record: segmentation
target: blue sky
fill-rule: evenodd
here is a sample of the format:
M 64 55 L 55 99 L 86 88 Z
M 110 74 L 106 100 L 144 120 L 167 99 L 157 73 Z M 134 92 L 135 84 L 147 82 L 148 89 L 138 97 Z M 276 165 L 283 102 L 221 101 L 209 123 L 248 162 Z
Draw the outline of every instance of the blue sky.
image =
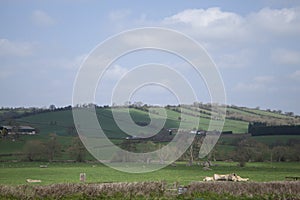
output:
M 82 61 L 95 46 L 109 37 L 122 31 L 133 28 L 141 28 L 147 26 L 163 27 L 177 30 L 193 38 L 204 46 L 220 70 L 225 86 L 228 104 L 275 109 L 294 112 L 300 114 L 299 102 L 300 98 L 300 2 L 295 0 L 229 1 L 200 1 L 196 0 L 184 1 L 124 1 L 64 0 L 60 1 L 0 1 L 0 85 L 1 95 L 0 106 L 8 107 L 29 106 L 48 107 L 51 103 L 60 106 L 71 105 L 73 84 Z M 97 96 L 97 104 L 109 104 L 106 93 L 116 80 L 129 70 L 131 66 L 148 62 L 162 62 L 176 67 L 185 66 L 181 61 L 171 56 L 155 52 L 144 52 L 124 58 L 113 64 L 107 72 L 106 82 L 109 86 Z M 173 100 L 166 91 L 159 91 L 159 98 L 151 99 L 158 91 L 154 89 L 140 92 L 135 98 L 150 103 L 165 103 Z M 199 100 L 204 102 L 208 100 L 204 95 Z M 186 76 L 193 80 L 192 75 L 187 72 Z

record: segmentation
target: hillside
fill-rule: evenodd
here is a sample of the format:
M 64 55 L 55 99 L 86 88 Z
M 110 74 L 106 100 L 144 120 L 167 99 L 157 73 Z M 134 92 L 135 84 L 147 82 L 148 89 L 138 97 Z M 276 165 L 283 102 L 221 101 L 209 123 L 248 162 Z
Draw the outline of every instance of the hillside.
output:
M 72 111 L 70 107 L 52 110 L 44 110 L 20 109 L 11 111 L 7 110 L 0 110 L 0 125 L 28 125 L 36 128 L 38 134 L 34 135 L 19 136 L 18 138 L 0 138 L 0 160 L 17 159 L 23 154 L 25 146 L 32 141 L 39 141 L 46 144 L 51 139 L 51 135 L 56 134 L 58 143 L 61 145 L 61 154 L 58 159 L 70 159 L 68 151 L 72 145 L 74 136 L 77 136 L 73 120 Z M 283 114 L 276 111 L 270 111 L 255 109 L 233 106 L 228 106 L 226 119 L 223 131 L 232 131 L 234 135 L 225 135 L 221 137 L 216 147 L 216 151 L 228 155 L 232 154 L 236 147 L 238 141 L 250 136 L 247 134 L 249 122 L 258 122 L 270 125 L 295 125 L 300 124 L 300 120 L 299 116 L 295 116 L 288 114 Z M 184 124 L 184 126 L 191 130 L 197 127 L 189 127 L 188 121 L 200 117 L 200 123 L 198 129 L 205 130 L 207 129 L 212 112 L 210 105 L 204 104 L 195 104 L 192 106 L 166 106 L 167 119 L 161 133 L 167 133 L 167 129 L 172 128 L 177 128 L 181 120 Z M 114 120 L 110 107 L 97 107 L 96 110 L 99 122 L 106 135 L 116 144 L 121 144 L 128 135 L 119 129 Z M 286 145 L 292 140 L 299 141 L 300 136 L 286 136 L 267 136 L 253 137 L 256 141 L 264 143 L 270 146 L 277 144 Z M 148 107 L 144 106 L 140 107 L 130 106 L 130 114 L 132 118 L 137 124 L 142 125 L 148 124 L 150 120 L 148 112 Z M 158 112 L 152 112 L 155 118 L 159 119 L 163 116 Z M 93 159 L 89 154 L 88 158 Z M 5 116 L 11 116 L 6 119 Z M 123 112 L 121 108 L 119 112 Z M 231 157 L 220 155 L 223 157 Z
M 10 115 L 8 111 L 0 110 L 0 125 L 6 125 L 12 122 L 21 125 L 30 125 L 37 129 L 40 134 L 45 134 L 54 133 L 65 136 L 72 135 L 76 135 L 74 127 L 72 112 L 70 106 L 65 109 L 48 110 L 41 112 L 32 112 L 32 109 L 20 109 L 16 111 L 10 111 Z M 234 133 L 247 133 L 249 122 L 261 122 L 270 125 L 296 125 L 300 124 L 300 117 L 291 115 L 283 114 L 276 111 L 270 111 L 234 106 L 228 106 L 227 108 L 225 124 L 223 130 L 224 131 L 231 131 Z M 182 117 L 178 106 L 166 106 L 167 114 L 167 119 L 164 128 L 169 128 L 178 127 L 180 121 L 187 121 L 197 117 L 200 117 L 199 129 L 206 130 L 208 126 L 212 112 L 209 104 L 195 104 L 192 106 L 181 105 Z M 126 135 L 118 128 L 113 119 L 111 109 L 107 107 L 97 107 L 96 110 L 99 122 L 101 126 L 108 136 L 112 138 L 125 137 Z M 150 121 L 147 107 L 130 107 L 130 114 L 133 120 L 137 123 L 147 123 Z M 161 117 L 159 113 L 155 113 L 154 117 L 158 118 Z M 10 117 L 4 118 L 5 114 Z M 196 127 L 190 127 L 191 130 Z

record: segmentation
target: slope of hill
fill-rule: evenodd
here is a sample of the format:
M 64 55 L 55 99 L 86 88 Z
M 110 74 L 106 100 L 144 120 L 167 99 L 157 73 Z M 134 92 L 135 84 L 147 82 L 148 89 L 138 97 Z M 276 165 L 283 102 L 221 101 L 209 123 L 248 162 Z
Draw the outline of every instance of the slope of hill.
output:
M 233 106 L 228 106 L 227 109 L 225 124 L 223 130 L 226 131 L 231 131 L 234 133 L 247 133 L 249 122 L 262 122 L 271 125 L 285 125 L 300 124 L 300 116 L 290 116 L 283 114 L 262 110 Z M 61 108 L 57 110 L 38 113 L 32 113 L 28 112 L 25 116 L 21 115 L 21 117 L 14 117 L 14 123 L 22 125 L 29 125 L 35 127 L 40 134 L 44 134 L 55 133 L 59 135 L 76 135 L 71 109 L 62 110 Z M 179 126 L 180 121 L 188 121 L 200 117 L 200 123 L 198 128 L 205 130 L 207 129 L 212 112 L 210 104 L 197 104 L 199 105 L 187 106 L 182 105 L 180 106 L 166 106 L 167 118 L 164 128 L 175 128 Z M 116 124 L 110 108 L 97 107 L 96 111 L 100 125 L 107 135 L 112 138 L 126 137 L 126 134 L 123 133 Z M 133 120 L 138 124 L 146 124 L 150 122 L 149 114 L 147 108 L 132 107 L 130 110 L 130 114 Z M 1 124 L 7 124 L 11 123 L 11 118 L 2 121 Z M 163 117 L 158 113 L 151 113 L 157 118 Z M 189 129 L 193 129 L 197 127 L 189 127 Z
M 57 135 L 57 140 L 61 146 L 62 153 L 58 159 L 70 159 L 68 151 L 73 141 L 73 136 L 77 135 L 74 124 L 71 107 L 61 109 L 32 111 L 23 108 L 17 112 L 12 112 L 13 114 L 5 115 L 10 110 L 1 110 L 0 113 L 0 125 L 30 125 L 38 130 L 38 134 L 22 136 L 14 139 L 10 138 L 0 138 L 0 160 L 6 160 L 19 159 L 26 145 L 30 141 L 40 141 L 46 143 L 49 141 L 53 133 Z M 300 120 L 299 116 L 294 116 L 262 110 L 233 106 L 228 106 L 223 131 L 231 131 L 236 134 L 230 135 L 223 135 L 220 139 L 216 148 L 216 152 L 222 152 L 229 155 L 236 147 L 236 143 L 245 137 L 249 137 L 249 134 L 245 135 L 242 133 L 247 133 L 249 122 L 258 122 L 265 123 L 269 125 L 281 125 L 300 124 Z M 183 105 L 177 106 L 165 106 L 167 118 L 164 127 L 160 132 L 167 133 L 167 129 L 172 128 L 177 128 L 181 121 L 184 125 L 189 130 L 196 128 L 190 126 L 189 121 L 195 119 L 200 118 L 199 129 L 206 130 L 213 112 L 210 105 L 206 104 L 196 104 L 192 106 Z M 128 135 L 123 132 L 117 125 L 114 119 L 111 108 L 107 107 L 97 107 L 96 112 L 100 124 L 106 135 L 111 139 L 113 143 L 121 144 Z M 129 110 L 132 118 L 138 125 L 147 125 L 150 121 L 149 112 L 149 108 L 145 106 L 141 107 L 137 107 L 131 106 Z M 270 136 L 252 137 L 257 141 L 270 145 L 279 143 L 285 145 L 292 140 L 299 141 L 299 136 L 287 136 Z M 158 120 L 162 118 L 163 114 L 156 110 L 151 110 L 151 115 Z M 124 109 L 117 110 L 121 116 Z M 4 116 L 10 116 L 6 120 Z M 135 135 L 134 129 L 132 135 Z

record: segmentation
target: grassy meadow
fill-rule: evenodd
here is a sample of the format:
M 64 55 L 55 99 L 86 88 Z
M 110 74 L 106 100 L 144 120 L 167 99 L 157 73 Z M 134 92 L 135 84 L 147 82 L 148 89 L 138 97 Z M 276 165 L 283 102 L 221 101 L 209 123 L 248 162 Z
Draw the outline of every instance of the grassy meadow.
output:
M 214 162 L 215 166 L 212 166 L 210 171 L 203 170 L 202 167 L 195 165 L 188 167 L 185 163 L 177 162 L 176 166 L 168 166 L 160 170 L 153 172 L 141 174 L 131 174 L 117 171 L 99 163 L 58 163 L 24 162 L 6 162 L 0 164 L 0 199 L 99 199 L 216 199 L 231 199 L 260 199 L 300 199 L 299 181 L 286 181 L 286 176 L 300 176 L 300 167 L 298 163 L 247 163 L 246 167 L 237 167 L 237 163 L 231 162 Z M 221 174 L 234 173 L 236 173 L 242 177 L 251 179 L 248 183 L 220 182 L 201 182 L 205 176 L 213 176 L 214 173 Z M 86 182 L 82 184 L 79 180 L 79 173 L 86 173 Z M 27 183 L 25 179 L 34 179 L 41 180 L 41 183 Z M 187 192 L 179 193 L 179 187 L 185 187 Z M 48 164 L 48 168 L 40 168 L 40 165 Z
M 72 110 L 65 110 L 61 111 L 57 111 L 41 113 L 36 114 L 23 117 L 16 119 L 17 124 L 27 124 L 32 126 L 38 129 L 41 134 L 55 133 L 59 135 L 69 135 L 70 128 L 74 127 L 72 114 Z M 100 125 L 107 135 L 112 138 L 125 137 L 127 136 L 118 128 L 113 118 L 112 113 L 110 108 L 97 108 L 96 111 Z M 180 120 L 185 121 L 191 120 L 196 117 L 188 114 L 194 111 L 187 112 L 181 116 L 181 114 L 170 109 L 167 109 L 167 117 L 165 127 L 170 128 L 179 127 Z M 239 120 L 226 119 L 223 131 L 232 131 L 235 133 L 246 133 L 248 128 L 248 122 Z M 140 110 L 134 108 L 130 108 L 130 114 L 134 121 L 139 122 L 149 122 L 149 117 L 148 112 Z M 210 118 L 210 115 L 205 114 L 201 114 L 199 127 L 205 130 L 208 126 Z M 159 118 L 161 117 L 158 113 L 153 117 Z M 196 127 L 190 127 L 191 130 Z
M 246 167 L 241 168 L 234 162 L 213 162 L 217 166 L 212 166 L 210 171 L 203 170 L 201 166 L 196 165 L 190 166 L 186 166 L 185 163 L 181 162 L 176 163 L 176 167 L 172 166 L 168 166 L 158 171 L 139 174 L 131 174 L 118 171 L 99 163 L 51 163 L 29 162 L 20 162 L 12 163 L 0 163 L 0 184 L 11 185 L 15 185 L 28 184 L 25 179 L 38 179 L 42 181 L 41 183 L 33 183 L 36 184 L 47 185 L 57 183 L 79 183 L 79 173 L 86 173 L 87 179 L 87 183 L 123 182 L 133 182 L 156 181 L 165 181 L 169 184 L 173 184 L 175 182 L 185 185 L 195 181 L 202 181 L 205 176 L 213 176 L 213 174 L 221 174 L 236 173 L 242 177 L 249 178 L 251 182 L 284 181 L 286 176 L 300 176 L 300 167 L 299 163 L 247 163 Z M 44 165 L 47 164 L 49 168 L 40 168 L 40 165 Z M 144 167 L 148 167 L 146 163 Z
M 13 119 L 13 124 L 34 126 L 38 131 L 37 135 L 24 135 L 17 137 L 0 138 L 0 199 L 21 199 L 25 198 L 38 199 L 84 199 L 96 199 L 97 195 L 103 199 L 108 198 L 99 191 L 114 191 L 115 199 L 160 199 L 161 183 L 167 184 L 167 188 L 174 188 L 174 184 L 193 188 L 191 193 L 186 196 L 177 195 L 177 188 L 170 193 L 166 190 L 162 199 L 212 199 L 288 199 L 285 193 L 292 190 L 293 199 L 300 197 L 299 185 L 297 181 L 286 181 L 286 177 L 293 176 L 300 177 L 300 167 L 299 162 L 271 162 L 269 154 L 265 162 L 247 162 L 245 167 L 240 167 L 237 162 L 232 162 L 231 158 L 236 155 L 239 142 L 246 139 L 267 145 L 271 152 L 273 145 L 281 145 L 287 148 L 289 144 L 300 140 L 300 135 L 292 135 L 253 136 L 247 134 L 249 122 L 256 121 L 279 124 L 300 124 L 299 116 L 289 116 L 276 112 L 232 106 L 227 108 L 227 115 L 223 131 L 232 131 L 234 134 L 225 134 L 221 136 L 211 155 L 217 160 L 227 160 L 225 161 L 214 161 L 209 170 L 205 170 L 197 162 L 204 162 L 196 160 L 192 166 L 186 166 L 187 161 L 177 161 L 175 166 L 168 166 L 155 172 L 130 174 L 114 170 L 98 162 L 85 150 L 84 162 L 75 162 L 70 153 L 70 148 L 77 133 L 75 129 L 71 109 L 66 109 L 34 113 L 24 116 L 20 116 Z M 194 128 L 189 126 L 188 121 L 200 117 L 199 129 L 207 130 L 212 110 L 203 104 L 202 107 L 182 107 L 182 113 L 178 112 L 178 107 L 172 106 L 166 108 L 167 118 L 163 131 L 168 134 L 167 129 L 178 127 L 181 120 L 185 127 Z M 47 144 L 51 139 L 51 135 L 55 135 L 60 150 L 54 157 L 52 162 L 41 161 L 25 162 L 25 147 L 32 141 L 38 141 Z M 119 129 L 114 120 L 111 109 L 102 107 L 96 109 L 100 125 L 112 142 L 121 145 L 127 135 Z M 202 182 L 203 178 L 215 174 L 228 174 L 235 173 L 244 178 L 249 178 L 250 183 L 231 183 L 225 184 L 217 182 L 211 183 Z M 147 109 L 130 108 L 130 115 L 136 123 L 144 124 L 150 121 Z M 241 191 L 245 190 L 248 196 L 235 197 L 237 192 L 229 189 L 237 187 Z M 86 173 L 86 184 L 80 183 L 79 178 L 79 173 Z M 139 193 L 146 187 L 153 191 L 139 197 Z M 137 150 L 145 148 L 148 144 L 141 141 L 137 145 Z M 34 179 L 41 180 L 41 183 L 27 183 L 25 179 Z M 266 191 L 255 193 L 252 188 L 264 188 L 266 183 Z M 157 147 L 166 143 L 157 141 L 149 145 Z M 159 119 L 163 116 L 158 112 L 152 113 L 155 118 Z M 213 187 L 215 191 L 210 193 L 202 188 Z M 12 121 L 3 119 L 0 124 L 8 124 Z M 5 115 L 6 111 L 0 110 L 0 117 Z M 69 191 L 68 195 L 64 197 L 64 190 Z M 273 196 L 273 187 L 278 196 Z M 47 165 L 47 168 L 41 168 L 40 165 Z M 24 113 L 26 109 L 15 112 Z M 123 109 L 118 110 L 122 116 Z M 103 185 L 103 183 L 114 184 L 114 185 Z M 133 197 L 133 191 L 137 191 Z M 147 168 L 146 162 L 143 167 Z M 65 189 L 60 190 L 61 186 Z

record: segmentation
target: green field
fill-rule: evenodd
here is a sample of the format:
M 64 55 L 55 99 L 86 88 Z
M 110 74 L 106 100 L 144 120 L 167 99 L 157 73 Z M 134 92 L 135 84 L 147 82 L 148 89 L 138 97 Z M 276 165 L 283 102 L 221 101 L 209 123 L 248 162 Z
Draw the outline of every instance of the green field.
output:
M 285 181 L 287 176 L 300 177 L 300 167 L 299 162 L 270 162 L 270 153 L 274 145 L 281 145 L 285 148 L 287 157 L 285 161 L 291 161 L 295 156 L 296 149 L 295 142 L 299 141 L 300 135 L 294 135 L 252 136 L 247 133 L 249 119 L 270 122 L 278 119 L 280 123 L 288 123 L 292 120 L 299 125 L 299 118 L 286 116 L 282 114 L 259 110 L 235 107 L 229 107 L 223 131 L 231 131 L 235 134 L 222 135 L 211 154 L 211 160 L 224 160 L 222 161 L 214 161 L 211 170 L 206 171 L 198 163 L 203 161 L 196 158 L 192 166 L 186 166 L 189 157 L 182 158 L 176 162 L 176 166 L 169 166 L 154 172 L 139 174 L 131 174 L 118 171 L 97 162 L 87 151 L 83 163 L 75 162 L 70 152 L 76 134 L 71 110 L 58 110 L 32 114 L 14 119 L 14 123 L 21 125 L 29 125 L 35 127 L 39 133 L 35 135 L 23 135 L 15 138 L 11 136 L 0 139 L 0 191 L 9 192 L 5 195 L 0 193 L 0 199 L 10 198 L 16 194 L 16 199 L 33 197 L 44 198 L 34 194 L 37 189 L 42 194 L 44 189 L 50 199 L 61 198 L 56 196 L 49 189 L 53 184 L 55 188 L 59 188 L 61 184 L 69 188 L 69 193 L 66 197 L 70 199 L 76 198 L 85 199 L 96 198 L 89 193 L 89 189 L 83 194 L 78 187 L 88 187 L 95 183 L 132 183 L 137 182 L 141 184 L 154 181 L 167 182 L 167 188 L 171 188 L 174 184 L 187 185 L 201 182 L 204 177 L 216 174 L 224 174 L 235 173 L 244 178 L 250 178 L 250 184 L 244 185 L 248 190 L 249 195 L 246 199 L 252 199 L 252 188 L 251 183 L 266 184 L 276 181 Z M 200 116 L 200 121 L 198 129 L 207 129 L 212 111 L 206 107 L 201 108 L 195 107 L 183 107 L 181 115 L 173 106 L 166 109 L 167 117 L 162 133 L 168 133 L 166 129 L 179 127 L 180 120 L 187 129 L 192 129 L 198 127 L 190 127 L 189 122 Z M 60 153 L 54 155 L 53 162 L 41 161 L 46 159 L 34 160 L 37 162 L 24 162 L 27 158 L 24 150 L 29 141 L 38 141 L 47 145 L 54 133 L 60 147 Z M 262 143 L 268 146 L 266 151 L 265 162 L 247 162 L 245 167 L 239 167 L 237 162 L 230 161 L 238 154 L 238 146 L 239 142 L 246 139 L 253 142 L 248 144 Z M 115 122 L 110 108 L 97 108 L 96 110 L 100 125 L 112 142 L 116 144 L 122 144 L 125 140 L 126 134 L 119 129 Z M 202 199 L 212 198 L 219 199 L 239 199 L 240 197 L 235 198 L 235 193 L 226 194 L 226 185 L 220 186 L 221 182 L 215 182 L 216 187 L 222 188 L 222 192 L 210 193 L 204 192 L 192 194 L 186 198 L 198 197 Z M 130 114 L 135 123 L 150 123 L 149 113 L 143 109 L 130 108 Z M 147 149 L 147 145 L 151 145 L 157 148 L 166 143 L 158 141 L 149 144 L 140 140 L 136 145 L 138 152 Z M 267 189 L 262 193 L 257 192 L 258 198 L 272 199 L 276 197 Z M 87 179 L 86 184 L 79 183 L 79 173 L 86 173 Z M 294 183 L 288 182 L 275 182 L 284 185 L 286 191 L 290 191 L 288 187 L 294 188 Z M 127 189 L 121 194 L 116 199 L 129 194 L 125 199 L 132 199 L 131 192 L 127 193 Z M 41 183 L 27 183 L 25 179 L 34 179 L 41 180 Z M 151 113 L 157 120 L 163 116 L 159 113 Z M 294 144 L 294 151 L 286 151 L 290 144 Z M 228 183 L 235 187 L 240 187 L 239 183 Z M 22 190 L 29 192 L 27 196 L 22 196 Z M 1 124 L 9 124 L 10 120 L 2 121 Z M 124 111 L 121 108 L 118 112 L 121 117 Z M 198 187 L 210 187 L 206 183 Z M 286 199 L 285 193 L 278 199 Z M 146 163 L 142 163 L 144 168 L 149 167 Z M 147 195 L 139 199 L 149 199 Z M 47 168 L 41 168 L 40 165 L 47 165 Z M 77 192 L 73 193 L 73 188 L 77 188 Z M 155 198 L 160 195 L 156 191 Z M 185 196 L 175 196 L 181 199 Z M 275 192 L 280 194 L 280 189 Z M 41 184 L 44 188 L 38 188 Z M 293 195 L 298 193 L 294 190 Z M 84 195 L 90 194 L 89 198 Z M 195 114 L 195 110 L 200 112 Z M 102 198 L 106 198 L 105 193 Z M 134 129 L 132 135 L 135 135 Z M 52 193 L 55 197 L 51 197 Z
M 203 170 L 202 167 L 196 165 L 189 167 L 182 163 L 176 163 L 176 167 L 172 166 L 168 166 L 160 170 L 153 172 L 141 174 L 131 174 L 117 171 L 98 163 L 47 163 L 29 162 L 7 163 L 0 163 L 0 199 L 105 199 L 217 199 L 245 199 L 250 200 L 257 199 L 299 199 L 299 181 L 285 181 L 287 176 L 300 176 L 300 167 L 298 163 L 248 163 L 246 167 L 237 167 L 237 163 L 231 162 L 214 162 L 215 166 L 211 167 L 212 170 L 208 171 Z M 225 182 L 203 182 L 202 179 L 207 176 L 213 176 L 214 173 L 221 174 L 236 173 L 242 177 L 251 179 L 247 183 Z M 86 173 L 86 183 L 84 184 L 79 181 L 79 173 Z M 182 194 L 179 193 L 179 186 L 187 186 L 187 192 Z M 41 183 L 27 183 L 25 179 L 30 179 L 41 180 Z M 40 168 L 41 164 L 48 164 L 48 168 Z
M 17 163 L 0 163 L 0 184 L 12 185 L 27 184 L 25 179 L 38 179 L 43 182 L 39 184 L 46 185 L 56 183 L 79 183 L 79 173 L 86 173 L 88 183 L 119 182 L 132 182 L 155 181 L 167 181 L 167 183 L 171 184 L 175 182 L 186 185 L 194 181 L 201 181 L 206 176 L 211 176 L 216 173 L 221 174 L 236 173 L 242 177 L 248 178 L 252 181 L 256 181 L 260 182 L 264 181 L 284 181 L 286 176 L 300 176 L 300 167 L 299 163 L 248 163 L 245 168 L 237 167 L 237 163 L 231 162 L 213 162 L 217 166 L 213 166 L 211 171 L 204 171 L 201 166 L 196 165 L 189 167 L 184 165 L 186 163 L 177 163 L 177 167 L 169 166 L 158 171 L 140 174 L 131 174 L 117 171 L 99 163 L 48 163 L 48 167 L 49 168 L 40 168 L 40 164 L 47 164 L 36 162 L 32 163 L 28 162 L 19 162 Z
M 0 110 L 0 125 L 3 125 L 11 123 L 11 119 L 8 114 L 8 118 L 5 118 L 5 112 L 13 112 L 15 117 L 14 119 L 16 124 L 23 125 L 28 125 L 32 126 L 38 130 L 40 134 L 56 133 L 58 135 L 66 135 L 75 134 L 71 132 L 74 127 L 72 112 L 70 108 L 62 110 L 47 111 L 47 110 L 40 113 L 35 113 L 30 109 L 21 108 L 23 109 L 15 109 L 15 111 L 4 110 Z M 268 111 L 234 106 L 227 106 L 227 114 L 223 131 L 231 131 L 234 133 L 246 133 L 248 130 L 248 123 L 250 122 L 257 121 L 271 123 L 276 122 L 282 124 L 288 124 L 292 122 L 295 124 L 300 124 L 300 118 L 297 116 L 289 116 Z M 195 119 L 200 116 L 200 120 L 199 127 L 190 127 L 186 123 L 186 128 L 191 130 L 191 129 L 195 128 L 207 130 L 211 115 L 213 112 L 207 104 L 202 104 L 198 106 L 193 105 L 191 106 L 174 106 L 166 107 L 167 118 L 164 127 L 167 128 L 174 128 L 178 127 L 181 121 L 184 123 Z M 118 128 L 115 122 L 110 108 L 97 107 L 96 111 L 100 125 L 109 137 L 114 138 L 126 137 L 126 134 Z M 139 108 L 130 108 L 130 115 L 135 122 L 149 122 L 149 115 L 147 108 L 143 109 Z M 152 115 L 159 120 L 162 116 L 159 112 Z M 26 116 L 18 117 L 18 112 L 21 116 L 24 112 L 30 113 Z M 119 109 L 120 114 L 123 109 Z M 180 109 L 182 113 L 179 112 Z
M 41 134 L 55 133 L 59 135 L 68 135 L 68 129 L 74 126 L 72 112 L 73 111 L 68 110 L 64 111 L 58 111 L 42 113 L 20 118 L 15 121 L 20 124 L 24 125 L 25 124 L 30 125 L 38 129 Z M 110 108 L 99 108 L 96 110 L 99 122 L 103 130 L 111 137 L 125 137 L 126 135 L 117 127 L 112 115 Z M 184 121 L 194 120 L 196 117 L 186 114 L 181 114 L 172 110 L 167 109 L 167 117 L 166 121 L 165 128 L 174 128 L 178 127 L 180 122 L 179 117 Z M 238 120 L 226 119 L 224 127 L 224 131 L 232 131 L 235 133 L 243 133 L 247 132 L 248 126 L 248 122 Z M 143 111 L 132 108 L 130 111 L 131 116 L 135 122 L 149 122 L 149 116 L 148 112 Z M 200 118 L 200 122 L 199 127 L 204 130 L 207 129 L 210 120 L 209 115 L 202 114 Z M 153 115 L 157 118 L 160 118 L 160 115 Z M 192 129 L 197 127 L 188 127 Z
M 280 143 L 287 146 L 289 141 L 300 141 L 300 135 L 285 135 L 263 136 L 258 136 L 252 137 L 248 134 L 249 135 L 239 134 L 233 134 L 231 135 L 222 135 L 219 139 L 214 149 L 218 154 L 217 159 L 220 158 L 220 153 L 226 159 L 230 159 L 232 152 L 235 152 L 237 142 L 245 137 L 270 146 L 271 145 Z M 25 156 L 21 156 L 24 150 L 24 147 L 27 141 L 41 141 L 46 143 L 49 139 L 49 135 L 45 135 L 38 134 L 40 135 L 29 136 L 31 135 L 23 136 L 14 141 L 9 139 L 5 140 L 0 140 L 0 161 L 8 161 L 23 160 Z M 58 160 L 67 160 L 72 159 L 68 150 L 72 143 L 73 137 L 67 136 L 62 136 L 58 135 L 57 138 L 58 142 L 61 146 L 61 153 L 53 159 Z M 94 161 L 95 159 L 86 151 L 86 160 Z M 122 143 L 123 139 L 112 139 L 111 141 L 116 144 Z M 141 143 L 141 147 L 145 148 L 146 143 Z M 156 144 L 157 147 L 160 144 Z

